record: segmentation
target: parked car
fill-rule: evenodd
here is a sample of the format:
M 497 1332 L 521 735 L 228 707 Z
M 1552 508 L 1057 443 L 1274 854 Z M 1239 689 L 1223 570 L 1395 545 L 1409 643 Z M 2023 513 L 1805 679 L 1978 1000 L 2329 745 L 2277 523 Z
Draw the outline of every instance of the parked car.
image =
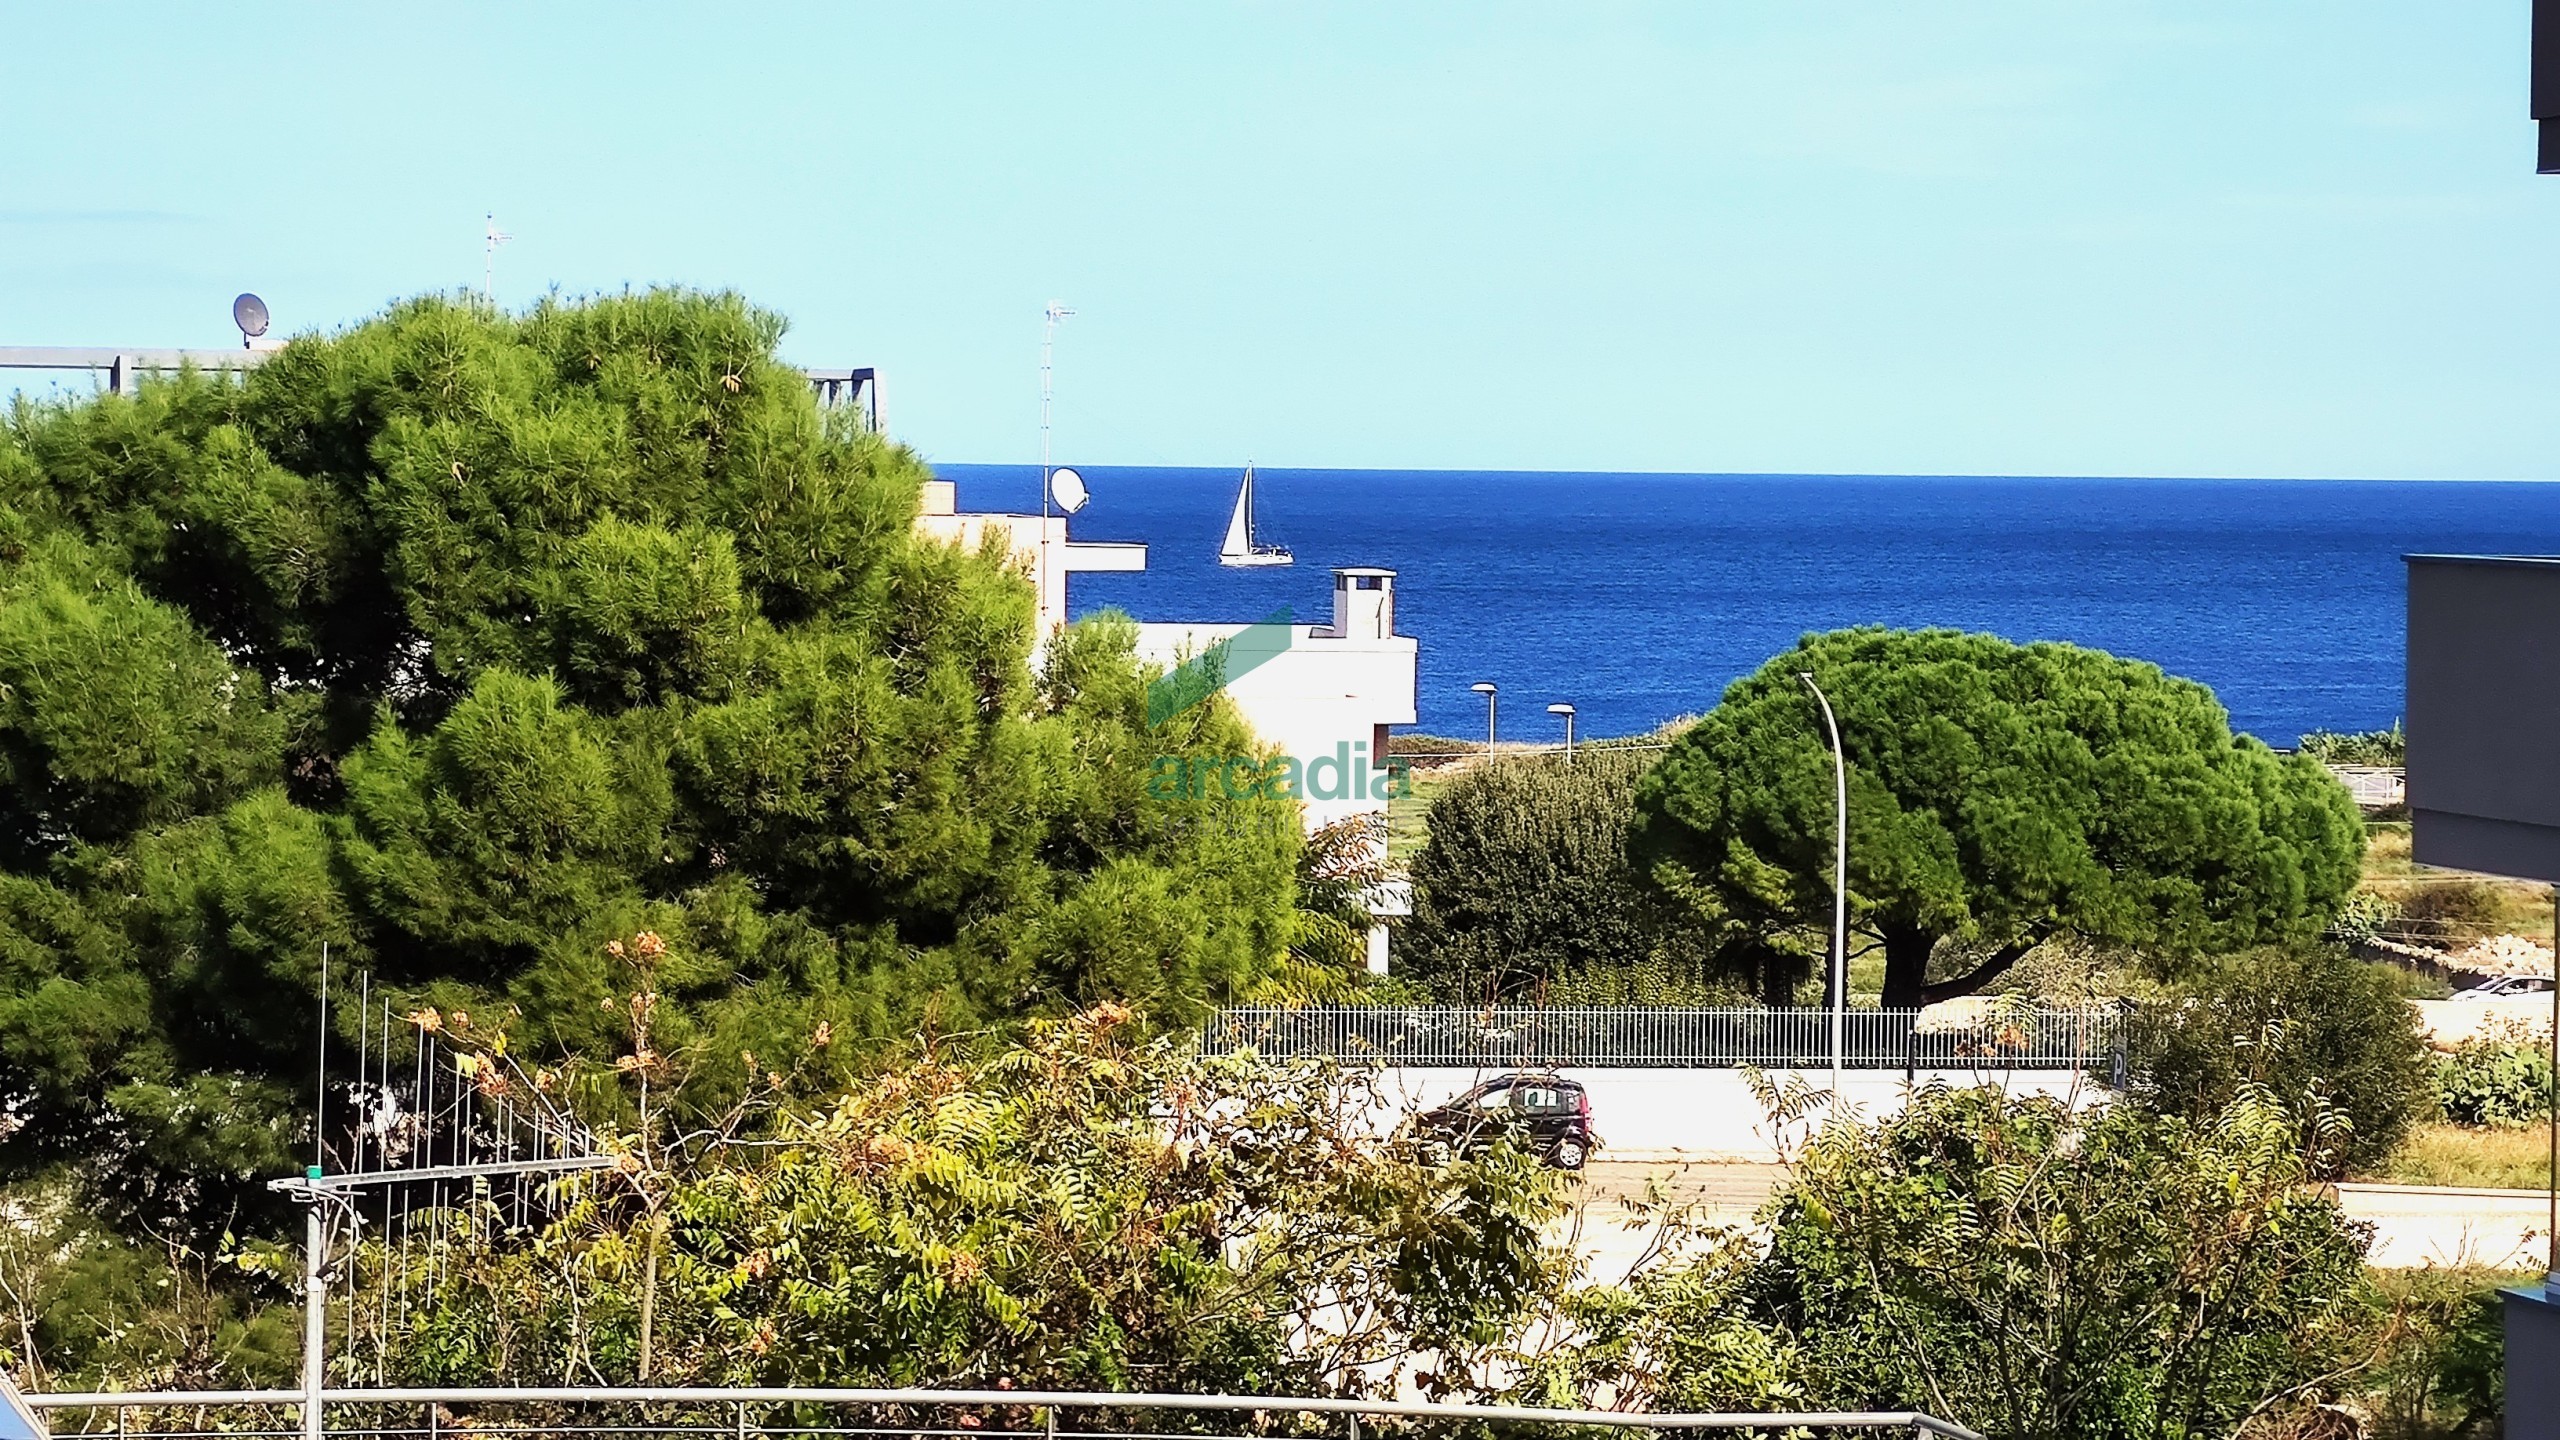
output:
M 1514 1072 L 1486 1080 L 1461 1095 L 1417 1117 L 1417 1131 L 1425 1141 L 1461 1151 L 1489 1143 L 1498 1135 L 1508 1135 L 1519 1145 L 1540 1155 L 1551 1166 L 1570 1171 L 1581 1169 L 1600 1142 L 1592 1129 L 1590 1097 L 1582 1084 L 1550 1074 Z
M 2455 993 L 2448 998 L 2458 1001 L 2479 1001 L 2551 994 L 2555 983 L 2550 977 L 2507 976 L 2494 978 Z

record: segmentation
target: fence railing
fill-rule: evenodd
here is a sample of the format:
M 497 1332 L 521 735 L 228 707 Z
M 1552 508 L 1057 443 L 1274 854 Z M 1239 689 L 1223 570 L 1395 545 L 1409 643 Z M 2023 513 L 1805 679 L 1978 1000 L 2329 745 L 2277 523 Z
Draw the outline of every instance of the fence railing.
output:
M 525 1387 L 501 1388 L 328 1390 L 320 1393 L 322 1428 L 302 1424 L 299 1391 L 93 1393 L 25 1396 L 30 1408 L 46 1414 L 56 1435 L 147 1435 L 177 1440 L 216 1436 L 277 1440 L 320 1433 L 391 1440 L 464 1440 L 468 1437 L 731 1437 L 865 1436 L 944 1440 L 1148 1440 L 1152 1437 L 1325 1437 L 1359 1440 L 1363 1420 L 1388 1422 L 1399 1432 L 1466 1434 L 1599 1427 L 1628 1431 L 1901 1431 L 1942 1440 L 1983 1440 L 1967 1428 L 1915 1411 L 1654 1413 L 1325 1397 L 852 1388 Z
M 1214 1051 L 1250 1047 L 1273 1057 L 1320 1057 L 1391 1066 L 1542 1066 L 1600 1068 L 1811 1068 L 1830 1063 L 1829 1013 L 1817 1009 L 1603 1007 L 1310 1007 L 1230 1009 L 1205 1026 L 1201 1043 Z M 2107 1069 L 2115 1065 L 2123 1037 L 2118 1010 L 1993 1006 L 1957 1016 L 1914 1010 L 1850 1010 L 1844 1018 L 1843 1065 L 1854 1068 Z

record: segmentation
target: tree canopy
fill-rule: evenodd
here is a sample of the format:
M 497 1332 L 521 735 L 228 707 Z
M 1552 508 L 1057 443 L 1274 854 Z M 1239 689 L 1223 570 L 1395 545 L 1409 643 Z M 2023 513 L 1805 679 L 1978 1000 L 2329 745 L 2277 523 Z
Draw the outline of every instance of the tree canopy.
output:
M 413 301 L 336 336 L 300 338 L 242 380 L 171 374 L 127 396 L 17 406 L 0 435 L 0 1109 L 17 1122 L 0 1155 L 20 1166 L 113 1136 L 130 1162 L 102 1165 L 156 1204 L 285 1169 L 306 1107 L 324 945 L 341 980 L 369 972 L 378 1002 L 512 1008 L 519 1040 L 563 1052 L 595 1049 L 612 1026 L 603 1001 L 633 987 L 605 942 L 644 928 L 669 936 L 661 1042 L 693 1050 L 706 1104 L 739 1087 L 757 1046 L 949 1029 L 1114 998 L 1178 1017 L 1250 981 L 1290 945 L 1295 824 L 1225 817 L 1280 801 L 1145 797 L 1154 756 L 1249 752 L 1232 708 L 1208 704 L 1150 731 L 1130 625 L 1104 619 L 1053 638 L 1035 675 L 1032 595 L 999 551 L 967 552 L 913 535 L 923 463 L 816 401 L 803 374 L 775 358 L 782 322 L 730 296 L 667 291 L 540 306 L 518 317 L 440 298 Z
M 1813 635 L 1729 687 L 1718 707 L 1684 735 L 1640 784 L 1631 851 L 1651 876 L 1739 947 L 1799 966 L 1828 946 L 1834 799 L 1833 763 L 1819 710 L 1800 675 L 1810 673 L 1836 707 L 1849 775 L 1849 904 L 1852 929 L 1885 952 L 1884 1004 L 1911 1007 L 1979 990 L 2043 940 L 2064 936 L 2187 954 L 2316 937 L 2355 885 L 2363 828 L 2350 796 L 2317 763 L 2236 734 L 2209 689 L 2146 664 L 2056 642 L 2019 645 L 1989 635 L 1868 628 Z
M 1415 913 L 1399 947 L 1404 971 L 1456 999 L 1476 1002 L 1558 982 L 1588 984 L 1614 976 L 1630 994 L 1646 979 L 1657 990 L 1701 978 L 1706 957 L 1700 934 L 1633 869 L 1626 852 L 1635 788 L 1645 768 L 1643 752 L 1590 747 L 1571 766 L 1529 759 L 1484 764 L 1448 781 L 1433 798 L 1426 820 L 1427 841 L 1412 863 Z

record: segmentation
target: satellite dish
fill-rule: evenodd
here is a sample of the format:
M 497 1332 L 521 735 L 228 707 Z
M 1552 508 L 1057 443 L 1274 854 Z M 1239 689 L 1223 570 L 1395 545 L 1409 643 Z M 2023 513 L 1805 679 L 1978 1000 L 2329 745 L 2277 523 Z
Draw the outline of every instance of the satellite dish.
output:
M 235 299 L 232 309 L 235 324 L 246 340 L 264 335 L 269 327 L 270 319 L 268 308 L 263 300 L 253 293 L 243 293 Z
M 1049 486 L 1053 500 L 1064 513 L 1073 514 L 1080 510 L 1090 499 L 1089 491 L 1078 472 L 1070 468 L 1061 467 L 1052 471 Z

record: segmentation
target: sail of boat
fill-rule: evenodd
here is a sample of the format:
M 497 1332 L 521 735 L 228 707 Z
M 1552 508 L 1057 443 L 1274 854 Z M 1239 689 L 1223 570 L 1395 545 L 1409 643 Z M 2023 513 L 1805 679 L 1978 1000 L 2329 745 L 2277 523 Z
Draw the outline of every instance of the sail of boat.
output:
M 1294 556 L 1285 547 L 1258 542 L 1255 531 L 1253 468 L 1249 465 L 1244 473 L 1219 557 L 1221 564 L 1227 566 L 1267 566 L 1292 564 Z

